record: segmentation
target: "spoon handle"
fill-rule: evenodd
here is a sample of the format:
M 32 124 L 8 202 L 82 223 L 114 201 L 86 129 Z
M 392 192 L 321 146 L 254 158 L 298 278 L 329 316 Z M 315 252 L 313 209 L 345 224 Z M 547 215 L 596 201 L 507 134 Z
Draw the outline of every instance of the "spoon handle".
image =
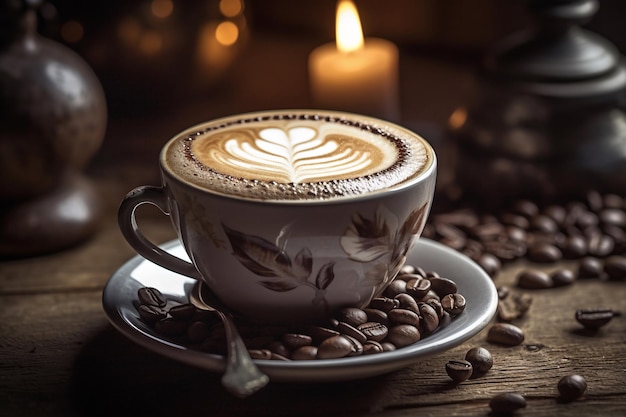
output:
M 251 358 L 247 349 L 230 315 L 216 310 L 224 325 L 226 339 L 228 344 L 226 366 L 225 371 L 222 377 L 222 384 L 229 392 L 238 397 L 243 398 L 251 395 L 266 385 L 269 381 L 269 377 L 260 371 Z

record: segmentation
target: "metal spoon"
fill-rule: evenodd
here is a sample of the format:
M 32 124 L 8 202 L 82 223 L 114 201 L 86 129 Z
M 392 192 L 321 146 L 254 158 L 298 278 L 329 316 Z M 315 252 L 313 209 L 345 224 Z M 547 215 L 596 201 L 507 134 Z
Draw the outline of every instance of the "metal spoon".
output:
M 252 360 L 231 316 L 227 309 L 206 287 L 202 282 L 197 282 L 193 287 L 190 294 L 190 302 L 198 308 L 206 310 L 215 311 L 219 316 L 224 326 L 227 345 L 227 349 L 226 368 L 221 380 L 223 386 L 234 395 L 241 398 L 251 395 L 266 385 L 269 381 L 269 377 L 262 372 Z

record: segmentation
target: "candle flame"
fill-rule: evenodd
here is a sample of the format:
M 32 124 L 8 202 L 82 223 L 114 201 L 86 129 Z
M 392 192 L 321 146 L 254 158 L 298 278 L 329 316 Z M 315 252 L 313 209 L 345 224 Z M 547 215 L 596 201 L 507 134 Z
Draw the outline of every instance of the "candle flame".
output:
M 364 44 L 363 33 L 359 16 L 355 4 L 350 0 L 340 0 L 337 6 L 336 23 L 336 38 L 337 48 L 341 51 L 347 53 L 362 49 Z

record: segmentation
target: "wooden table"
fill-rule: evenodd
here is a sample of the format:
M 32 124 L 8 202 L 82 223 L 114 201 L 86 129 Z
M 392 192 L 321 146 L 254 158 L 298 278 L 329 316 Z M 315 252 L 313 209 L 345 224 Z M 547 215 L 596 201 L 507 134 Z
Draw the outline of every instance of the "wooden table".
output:
M 104 146 L 87 171 L 103 198 L 104 218 L 98 233 L 83 244 L 55 254 L 0 262 L 0 416 L 107 416 L 111 415 L 168 416 L 337 416 L 375 415 L 388 417 L 411 416 L 487 416 L 489 399 L 500 392 L 517 391 L 526 396 L 529 405 L 518 415 L 542 415 L 593 416 L 626 415 L 626 317 L 617 318 L 593 336 L 581 331 L 573 316 L 576 308 L 591 306 L 626 307 L 626 285 L 622 282 L 580 281 L 569 287 L 531 292 L 534 300 L 526 317 L 517 323 L 527 333 L 524 344 L 512 348 L 487 343 L 485 331 L 450 351 L 388 375 L 355 381 L 319 384 L 273 383 L 244 401 L 231 396 L 221 388 L 219 376 L 164 358 L 132 343 L 109 324 L 101 306 L 102 289 L 115 270 L 135 254 L 119 234 L 115 218 L 118 205 L 126 192 L 139 184 L 159 184 L 156 160 L 160 146 L 173 134 L 204 119 L 256 107 L 287 107 L 304 105 L 302 79 L 281 73 L 267 74 L 269 87 L 279 79 L 287 92 L 284 96 L 267 95 L 271 88 L 250 88 L 249 82 L 225 97 L 192 104 L 186 109 L 164 116 L 111 120 Z M 443 123 L 467 86 L 468 76 L 462 70 L 419 57 L 404 65 L 405 74 L 420 74 L 431 81 L 420 85 L 419 77 L 405 76 L 405 115 L 416 115 L 436 125 Z M 486 346 L 494 356 L 494 366 L 485 376 L 454 385 L 443 368 L 449 359 L 462 359 L 468 349 L 475 346 Z M 590 386 L 582 399 L 566 404 L 557 402 L 557 380 L 570 373 L 582 374 Z M 175 237 L 167 220 L 155 209 L 141 209 L 141 223 L 149 238 L 162 243 Z M 514 284 L 516 271 L 524 265 L 520 262 L 508 266 L 496 279 L 497 285 Z M 253 61 L 278 49 L 267 42 L 254 47 L 246 58 Z M 295 60 L 307 55 L 295 48 Z

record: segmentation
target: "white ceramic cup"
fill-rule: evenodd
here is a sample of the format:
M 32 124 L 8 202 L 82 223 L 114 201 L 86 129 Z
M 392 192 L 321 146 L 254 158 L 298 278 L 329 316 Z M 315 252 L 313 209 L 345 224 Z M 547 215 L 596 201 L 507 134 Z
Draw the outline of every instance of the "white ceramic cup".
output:
M 234 315 L 258 323 L 291 323 L 326 319 L 338 309 L 347 306 L 364 307 L 376 296 L 380 295 L 401 269 L 413 242 L 421 235 L 432 203 L 436 178 L 436 156 L 430 145 L 415 133 L 389 122 L 355 114 L 309 110 L 278 110 L 232 116 L 197 125 L 175 136 L 163 148 L 160 159 L 163 186 L 141 186 L 128 193 L 119 208 L 119 226 L 126 240 L 143 257 L 171 271 L 204 281 L 208 287 Z M 168 162 L 168 150 L 185 138 L 192 139 L 208 132 L 218 132 L 248 120 L 283 120 L 286 115 L 328 120 L 332 123 L 363 131 L 382 132 L 381 137 L 415 141 L 420 149 L 421 166 L 416 174 L 396 184 L 374 191 L 324 198 L 260 198 L 228 193 L 194 183 L 193 176 L 183 175 Z M 139 230 L 135 217 L 135 208 L 146 203 L 156 205 L 163 213 L 170 216 L 174 228 L 192 263 L 169 254 L 145 238 Z M 289 126 L 297 125 L 298 118 L 294 117 Z

